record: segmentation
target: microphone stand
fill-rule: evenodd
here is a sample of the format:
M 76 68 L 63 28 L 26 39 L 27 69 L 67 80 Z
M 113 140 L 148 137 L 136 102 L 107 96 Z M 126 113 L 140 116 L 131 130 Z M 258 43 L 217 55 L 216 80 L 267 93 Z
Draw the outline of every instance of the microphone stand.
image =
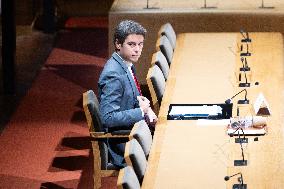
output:
M 242 156 L 242 160 L 234 160 L 234 166 L 247 166 L 247 160 L 244 159 L 244 154 L 243 149 L 242 142 L 240 142 L 241 152 Z
M 143 8 L 145 9 L 159 9 L 159 7 L 149 7 L 149 0 L 145 1 L 147 2 L 146 7 Z
M 245 77 L 245 83 L 239 83 L 239 87 L 250 87 L 250 83 L 247 82 L 246 68 L 245 67 L 243 62 L 243 58 L 242 56 L 242 60 L 241 58 L 242 62 L 241 60 L 243 66 L 242 69 L 243 73 L 244 71 Z
M 248 138 L 245 137 L 245 134 L 243 129 L 239 126 L 238 127 L 234 132 L 229 134 L 230 137 L 233 137 L 235 133 L 239 130 L 241 130 L 243 135 L 243 138 L 240 138 L 240 135 L 238 131 L 238 138 L 235 138 L 235 143 L 248 143 Z
M 246 56 L 245 58 L 241 57 L 241 60 L 243 67 L 240 68 L 240 71 L 250 71 L 250 67 L 248 67 Z M 242 62 L 245 61 L 245 63 Z
M 276 8 L 272 6 L 268 6 L 268 7 L 264 5 L 264 0 L 262 0 L 262 3 L 260 7 L 258 8 L 265 9 L 273 9 Z
M 242 176 L 238 177 L 238 180 L 239 184 L 235 184 L 233 185 L 233 189 L 247 189 L 247 185 L 243 183 L 243 177 L 241 173 L 239 174 Z
M 226 104 L 230 104 L 232 99 L 234 98 L 239 94 L 244 91 L 246 92 L 245 95 L 245 99 L 243 100 L 238 100 L 238 104 L 249 104 L 249 100 L 247 98 L 247 91 L 248 90 L 244 89 L 242 90 L 233 96 L 229 99 L 228 98 L 225 102 Z
M 209 9 L 213 9 L 218 7 L 215 6 L 207 6 L 206 0 L 204 0 L 204 6 L 200 8 Z
M 240 174 L 240 178 L 239 176 L 238 179 L 239 184 L 234 184 L 232 188 L 235 189 L 247 189 L 247 184 L 244 184 L 243 181 L 243 177 L 241 172 L 240 172 L 238 173 L 237 173 L 233 175 L 229 176 L 225 176 L 224 179 L 226 181 L 230 180 L 230 178 Z
M 240 32 L 243 37 L 243 40 L 242 38 L 241 42 L 245 42 L 247 45 L 247 52 L 239 54 L 242 56 L 251 56 L 251 53 L 249 53 L 249 48 L 248 43 L 252 42 L 251 41 L 251 39 L 249 37 L 249 33 L 247 32 L 242 31 L 244 30 L 240 30 Z M 244 48 L 241 48 L 241 52 L 242 50 Z M 246 36 L 244 34 L 245 32 Z
M 239 54 L 241 55 L 239 56 L 251 56 L 251 53 L 249 51 L 249 46 L 247 42 L 246 44 L 247 48 L 247 52 Z
M 243 39 L 242 38 L 241 42 L 251 42 L 251 38 L 250 40 L 248 32 L 244 32 L 243 30 L 240 30 L 241 35 L 242 33 Z M 246 33 L 246 36 L 243 34 Z

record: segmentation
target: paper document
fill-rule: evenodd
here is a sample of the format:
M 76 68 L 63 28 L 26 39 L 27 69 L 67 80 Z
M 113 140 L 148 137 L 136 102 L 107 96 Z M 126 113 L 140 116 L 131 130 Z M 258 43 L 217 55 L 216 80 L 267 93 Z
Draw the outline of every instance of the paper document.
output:
M 266 130 L 265 128 L 259 129 L 251 128 L 249 129 L 245 129 L 243 130 L 245 135 L 262 135 L 266 134 Z M 241 130 L 238 132 L 234 132 L 237 130 L 233 129 L 228 129 L 227 132 L 227 134 L 232 134 L 236 135 L 241 134 L 241 135 L 243 134 Z

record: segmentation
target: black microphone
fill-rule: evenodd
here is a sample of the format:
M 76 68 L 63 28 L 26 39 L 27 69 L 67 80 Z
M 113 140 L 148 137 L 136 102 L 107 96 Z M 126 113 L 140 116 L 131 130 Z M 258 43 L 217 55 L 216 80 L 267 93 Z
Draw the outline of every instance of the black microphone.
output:
M 240 53 L 240 56 L 251 56 L 251 53 L 249 51 L 249 46 L 247 42 L 246 44 L 247 48 L 246 49 L 247 51 L 243 53 Z
M 240 174 L 242 177 L 242 173 L 240 172 L 238 173 L 237 173 L 233 175 L 229 176 L 225 176 L 224 179 L 226 181 L 230 180 L 230 178 Z
M 238 173 L 237 173 L 233 175 L 229 176 L 225 176 L 224 179 L 226 181 L 230 180 L 230 178 L 236 176 L 236 175 L 240 175 L 240 177 L 238 177 L 238 180 L 239 184 L 235 184 L 233 185 L 233 189 L 247 189 L 247 185 L 245 183 L 244 185 L 242 173 L 240 172 Z
M 249 47 L 248 43 L 252 41 L 251 40 L 249 37 L 249 33 L 247 32 L 245 32 L 241 29 L 240 32 L 243 37 L 244 38 L 240 41 L 242 42 L 246 42 L 247 46 L 246 44 L 247 48 L 247 52 L 241 53 L 239 54 L 242 56 L 251 56 L 251 53 L 249 51 Z M 244 32 L 246 34 L 246 35 L 245 37 Z
M 243 149 L 242 142 L 238 143 L 240 144 L 241 150 L 242 160 L 234 160 L 234 166 L 246 166 L 247 164 L 247 160 L 244 159 L 244 153 Z
M 238 104 L 249 104 L 249 100 L 247 98 L 247 91 L 248 90 L 244 89 L 242 90 L 233 96 L 229 99 L 228 98 L 225 102 L 226 104 L 230 104 L 232 99 L 236 97 L 236 96 L 244 91 L 245 91 L 245 99 L 243 100 L 238 100 Z
M 204 0 L 204 6 L 200 8 L 211 9 L 216 8 L 218 7 L 212 6 L 207 6 L 206 0 Z
M 274 9 L 276 7 L 270 6 L 265 6 L 264 4 L 264 0 L 262 0 L 262 3 L 260 7 L 258 8 L 265 9 Z
M 243 135 L 243 138 L 240 138 L 240 134 L 238 131 L 238 138 L 235 138 L 235 143 L 248 143 L 248 138 L 245 137 L 245 134 L 243 128 L 241 128 L 240 124 L 237 122 L 233 122 L 231 125 L 232 128 L 237 127 L 237 129 L 233 132 L 228 135 L 231 137 L 233 137 L 237 131 L 241 130 Z
M 146 7 L 143 8 L 145 9 L 159 9 L 159 7 L 149 7 L 149 0 L 145 1 L 147 2 Z
M 241 59 L 242 64 L 242 68 L 241 67 L 240 70 L 242 69 L 243 72 L 244 72 L 245 76 L 245 83 L 239 83 L 239 87 L 250 87 L 250 83 L 248 83 L 247 78 L 246 71 L 247 71 L 245 67 L 244 60 L 243 56 Z M 246 58 L 245 59 L 246 61 Z
M 241 61 L 243 66 L 240 68 L 240 71 L 250 71 L 250 67 L 248 67 L 248 65 L 246 57 L 244 58 L 245 57 L 241 57 Z
M 241 41 L 242 42 L 251 42 L 251 39 L 249 37 L 249 33 L 244 31 L 244 30 L 241 29 L 240 32 L 242 34 L 243 38 Z M 245 32 L 246 36 L 244 34 Z

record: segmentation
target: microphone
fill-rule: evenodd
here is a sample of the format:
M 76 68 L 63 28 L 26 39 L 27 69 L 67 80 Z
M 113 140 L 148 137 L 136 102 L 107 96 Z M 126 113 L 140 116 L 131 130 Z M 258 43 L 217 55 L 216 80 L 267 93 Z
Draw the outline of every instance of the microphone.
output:
M 231 137 L 233 137 L 235 133 L 240 130 L 241 130 L 245 140 L 245 135 L 244 131 L 239 122 L 233 122 L 231 125 L 231 126 L 234 130 L 236 127 L 236 130 L 228 135 Z M 239 139 L 240 137 L 239 131 L 238 133 Z
M 240 175 L 240 177 L 238 177 L 238 180 L 239 184 L 235 184 L 233 185 L 233 189 L 247 189 L 247 185 L 245 183 L 244 185 L 242 173 L 240 172 L 238 173 L 237 173 L 233 175 L 229 176 L 225 176 L 224 179 L 226 181 L 231 180 L 229 179 L 237 175 Z
M 200 8 L 211 9 L 217 8 L 218 7 L 212 6 L 207 6 L 206 0 L 204 0 L 204 6 Z
M 228 99 L 224 102 L 227 104 L 231 104 L 231 100 L 236 97 L 236 96 L 244 91 L 245 91 L 245 99 L 243 100 L 238 100 L 238 104 L 249 104 L 249 100 L 247 98 L 247 91 L 248 90 L 244 89 L 242 90 L 233 96 L 229 99 Z
M 240 172 L 235 174 L 234 174 L 230 176 L 225 176 L 224 179 L 226 181 L 230 180 L 230 178 L 240 174 L 242 178 L 242 173 Z
M 245 75 L 245 83 L 239 83 L 239 87 L 250 87 L 250 83 L 247 82 L 247 78 L 246 71 L 247 71 L 243 61 L 244 61 L 244 59 L 242 56 L 241 61 L 243 66 L 244 67 L 240 68 L 241 71 L 241 68 L 244 73 Z M 248 66 L 247 69 L 249 68 Z M 246 61 L 246 58 L 245 59 Z
M 239 54 L 242 56 L 251 56 L 251 53 L 249 51 L 249 47 L 248 43 L 252 41 L 251 40 L 249 37 L 249 33 L 248 32 L 244 32 L 241 28 L 240 32 L 243 38 L 241 41 L 242 42 L 246 42 L 247 50 L 247 52 L 241 53 Z M 246 37 L 245 35 L 246 33 Z
M 235 143 L 248 143 L 248 138 L 245 137 L 245 134 L 243 128 L 239 125 L 241 124 L 237 122 L 233 122 L 231 125 L 232 129 L 233 128 L 237 127 L 237 129 L 233 132 L 228 135 L 231 137 L 233 137 L 238 130 L 238 138 L 235 138 Z M 240 135 L 239 130 L 241 130 L 243 135 L 243 138 L 240 138 Z
M 243 149 L 242 142 L 238 143 L 240 144 L 241 150 L 242 160 L 234 160 L 234 166 L 247 166 L 247 160 L 244 159 L 244 154 Z
M 149 7 L 149 0 L 146 1 L 146 4 L 147 2 L 146 7 L 143 8 L 145 9 L 159 9 L 159 7 Z
M 240 53 L 240 56 L 251 56 L 251 53 L 249 51 L 249 47 L 248 43 L 246 43 L 247 49 L 246 47 L 247 51 L 243 53 Z
M 244 58 L 245 57 L 241 57 L 241 60 L 243 67 L 240 68 L 240 71 L 250 71 L 250 67 L 248 67 L 248 65 L 246 57 Z M 244 64 L 244 62 L 245 62 L 245 63 Z
M 243 42 L 251 42 L 251 39 L 249 37 L 249 33 L 244 31 L 245 30 L 241 29 L 240 32 L 243 37 L 244 38 L 240 41 Z M 246 36 L 244 34 L 245 32 Z
M 276 7 L 270 6 L 265 6 L 264 4 L 264 0 L 262 0 L 262 3 L 260 7 L 258 8 L 265 9 L 274 9 Z

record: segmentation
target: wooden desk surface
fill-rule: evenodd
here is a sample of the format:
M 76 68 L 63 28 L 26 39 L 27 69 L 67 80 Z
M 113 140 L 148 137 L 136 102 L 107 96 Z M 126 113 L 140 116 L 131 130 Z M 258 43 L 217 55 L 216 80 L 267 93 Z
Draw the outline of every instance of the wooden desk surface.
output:
M 268 132 L 265 136 L 258 137 L 258 141 L 254 141 L 255 137 L 249 137 L 249 143 L 243 145 L 245 158 L 248 162 L 248 166 L 242 167 L 235 167 L 232 162 L 236 159 L 242 159 L 240 145 L 235 143 L 233 138 L 227 137 L 225 125 L 219 124 L 212 126 L 201 125 L 199 121 L 194 120 L 172 121 L 166 121 L 169 103 L 222 103 L 243 88 L 238 88 L 238 76 L 241 65 L 240 56 L 241 35 L 237 33 L 186 33 L 178 36 L 176 49 L 159 115 L 159 120 L 156 129 L 147 169 L 143 183 L 142 188 L 189 188 L 193 189 L 208 188 L 232 188 L 233 183 L 238 183 L 236 176 L 225 183 L 224 176 L 242 172 L 244 180 L 248 187 L 260 189 L 265 188 L 284 188 L 284 118 L 283 114 L 284 90 L 283 37 L 278 33 L 251 33 L 252 42 L 249 47 L 252 57 L 247 57 L 248 65 L 252 68 L 248 78 L 253 87 L 247 88 L 250 105 L 240 106 L 241 115 L 253 114 L 252 104 L 257 96 L 261 91 L 267 100 L 273 114 L 267 118 Z M 236 115 L 237 99 L 243 99 L 244 95 L 240 94 L 234 101 L 233 115 Z M 261 85 L 253 85 L 257 80 Z

